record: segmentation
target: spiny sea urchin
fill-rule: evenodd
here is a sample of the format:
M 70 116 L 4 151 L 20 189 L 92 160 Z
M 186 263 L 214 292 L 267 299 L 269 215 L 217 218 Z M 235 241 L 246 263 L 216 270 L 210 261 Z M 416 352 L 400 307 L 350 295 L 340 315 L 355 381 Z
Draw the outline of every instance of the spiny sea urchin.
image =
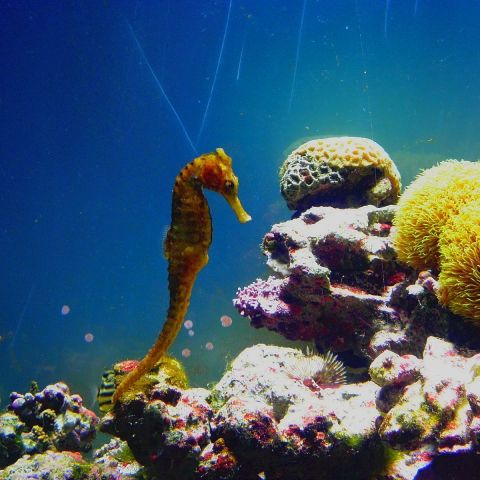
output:
M 292 377 L 300 380 L 308 387 L 315 390 L 325 386 L 342 385 L 346 383 L 346 368 L 336 355 L 329 351 L 325 354 L 319 356 L 307 348 L 306 354 L 303 356 L 294 360 L 294 362 L 287 367 L 287 374 Z

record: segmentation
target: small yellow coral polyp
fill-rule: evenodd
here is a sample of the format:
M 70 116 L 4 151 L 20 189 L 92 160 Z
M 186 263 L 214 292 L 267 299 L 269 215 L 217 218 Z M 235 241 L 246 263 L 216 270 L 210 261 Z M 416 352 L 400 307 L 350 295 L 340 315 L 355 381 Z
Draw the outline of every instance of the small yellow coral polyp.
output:
M 462 208 L 474 201 L 478 203 L 480 199 L 480 163 L 455 160 L 447 160 L 435 166 L 422 172 L 407 188 L 399 200 L 397 212 L 394 219 L 393 241 L 399 260 L 419 270 L 432 269 L 439 269 L 439 238 L 443 229 L 449 220 L 459 213 Z
M 476 200 L 461 210 L 459 214 L 452 218 L 443 229 L 439 242 L 440 250 L 440 262 L 439 289 L 437 293 L 440 302 L 447 307 L 454 313 L 476 321 L 480 323 L 480 201 Z

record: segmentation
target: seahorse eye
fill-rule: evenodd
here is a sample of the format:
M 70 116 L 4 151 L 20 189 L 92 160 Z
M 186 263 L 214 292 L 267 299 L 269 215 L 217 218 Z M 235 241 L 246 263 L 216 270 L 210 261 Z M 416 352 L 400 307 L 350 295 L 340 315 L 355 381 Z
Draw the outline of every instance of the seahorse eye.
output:
M 234 183 L 232 181 L 228 180 L 227 179 L 224 183 L 224 190 L 228 193 L 232 192 L 234 189 Z

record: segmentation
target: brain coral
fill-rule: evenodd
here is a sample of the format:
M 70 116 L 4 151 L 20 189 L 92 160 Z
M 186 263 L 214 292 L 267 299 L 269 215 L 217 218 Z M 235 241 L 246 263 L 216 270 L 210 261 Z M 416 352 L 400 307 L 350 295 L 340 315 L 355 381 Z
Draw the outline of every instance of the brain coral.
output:
M 394 219 L 393 241 L 399 259 L 417 269 L 439 269 L 439 252 L 438 241 L 442 230 L 447 222 L 456 215 L 467 203 L 480 200 L 480 163 L 454 160 L 446 160 L 438 165 L 422 172 L 406 190 L 399 200 L 397 213 Z
M 355 207 L 370 204 L 379 206 L 396 203 L 400 192 L 400 175 L 394 163 L 382 147 L 370 139 L 358 137 L 332 137 L 309 141 L 296 148 L 287 158 L 279 171 L 281 192 L 291 210 L 304 210 L 314 205 L 321 205 L 342 207 L 346 206 Z
M 471 319 L 480 321 L 480 210 L 479 201 L 475 200 L 461 210 L 459 214 L 451 218 L 443 230 L 439 240 L 440 254 L 440 260 L 439 289 L 437 293 L 439 300 L 453 312 Z

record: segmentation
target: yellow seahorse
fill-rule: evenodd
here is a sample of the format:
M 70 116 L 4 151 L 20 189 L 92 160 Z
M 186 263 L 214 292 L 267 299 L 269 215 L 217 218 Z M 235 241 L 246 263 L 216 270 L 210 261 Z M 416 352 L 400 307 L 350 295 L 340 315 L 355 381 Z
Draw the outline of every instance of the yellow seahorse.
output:
M 168 272 L 170 299 L 166 321 L 154 345 L 140 362 L 137 367 L 124 378 L 116 389 L 113 398 L 113 404 L 146 373 L 152 369 L 173 343 L 181 327 L 189 305 L 192 290 L 197 274 L 208 262 L 208 251 L 212 238 L 212 227 L 209 207 L 201 188 L 206 188 L 220 193 L 227 201 L 242 224 L 252 219 L 243 208 L 238 198 L 238 180 L 232 169 L 232 160 L 221 147 L 214 152 L 205 154 L 196 158 L 182 169 L 176 179 L 173 191 L 171 224 L 164 243 L 164 253 L 169 263 Z

